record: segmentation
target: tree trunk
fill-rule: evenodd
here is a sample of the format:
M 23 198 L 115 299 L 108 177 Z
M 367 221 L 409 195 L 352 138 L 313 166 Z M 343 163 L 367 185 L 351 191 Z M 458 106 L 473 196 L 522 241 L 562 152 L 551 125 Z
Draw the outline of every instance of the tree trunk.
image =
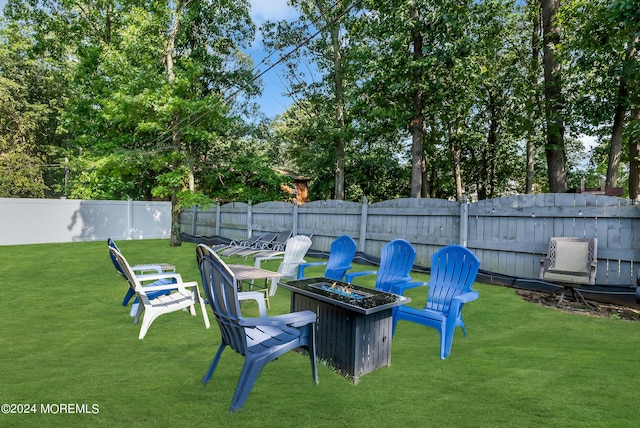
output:
M 335 112 L 336 126 L 338 130 L 334 137 L 336 162 L 335 171 L 335 179 L 334 198 L 340 200 L 345 200 L 345 147 L 343 131 L 345 126 L 344 113 L 344 94 L 341 47 L 340 28 L 339 20 L 330 24 L 329 30 L 332 46 L 332 58 L 334 66 L 334 80 Z M 316 1 L 316 6 L 327 22 L 331 22 L 331 17 L 324 15 L 323 9 L 318 1 Z
M 179 28 L 179 19 L 182 6 L 182 2 L 178 1 L 176 5 L 174 21 L 172 29 L 169 37 L 165 54 L 165 62 L 167 70 L 167 75 L 169 84 L 173 84 L 175 79 L 173 57 L 175 42 Z M 180 227 L 180 212 L 178 208 L 177 193 L 180 189 L 173 189 L 171 196 L 172 223 L 170 241 L 170 246 L 181 246 Z M 181 134 L 179 130 L 179 124 L 180 122 L 178 114 L 176 113 L 171 123 L 172 135 L 172 142 L 174 150 L 180 151 L 181 139 Z
M 640 194 L 640 140 L 638 132 L 632 132 L 629 137 L 628 141 L 630 162 L 629 181 L 629 199 L 637 199 Z M 640 107 L 635 107 L 631 114 L 631 122 L 640 122 Z
M 422 68 L 419 64 L 423 56 L 423 45 L 422 34 L 419 28 L 419 14 L 418 9 L 414 7 L 410 12 L 413 25 L 411 32 L 413 47 L 413 58 L 414 62 L 412 74 L 414 88 L 413 101 L 413 118 L 411 124 L 412 141 L 411 160 L 412 164 L 411 193 L 411 198 L 420 198 L 422 195 L 424 165 L 423 160 L 424 128 L 424 97 L 422 85 Z
M 335 137 L 336 149 L 335 193 L 335 199 L 345 200 L 345 150 L 344 137 L 342 131 L 345 125 L 344 118 L 344 101 L 343 90 L 342 61 L 340 49 L 339 27 L 336 23 L 330 29 L 332 39 L 334 68 L 335 100 L 336 104 L 335 108 L 336 120 L 336 124 L 339 131 Z
M 546 144 L 545 149 L 547 161 L 549 189 L 550 193 L 563 193 L 567 191 L 566 174 L 566 160 L 564 138 L 564 129 L 562 113 L 563 105 L 561 86 L 561 64 L 557 61 L 554 51 L 560 40 L 559 30 L 555 21 L 559 6 L 559 0 L 541 0 L 544 47 L 543 51 L 544 77 L 545 85 L 544 90 L 545 96 Z
M 455 181 L 456 193 L 456 200 L 461 202 L 463 191 L 462 185 L 461 168 L 461 151 L 459 145 L 454 141 L 452 141 L 450 149 L 451 151 L 453 163 Z
M 536 133 L 534 128 L 536 121 L 536 112 L 538 104 L 537 92 L 539 67 L 539 59 L 540 13 L 540 5 L 533 1 L 530 5 L 531 9 L 532 30 L 531 47 L 531 55 L 529 67 L 529 76 L 530 94 L 527 107 L 527 113 L 528 123 L 526 147 L 526 165 L 525 188 L 525 193 L 529 194 L 533 193 L 533 186 L 535 174 L 535 149 Z
M 496 152 L 498 126 L 497 110 L 495 98 L 489 89 L 490 111 L 490 127 L 487 139 L 486 152 L 487 150 L 487 156 L 485 164 L 487 178 L 486 182 L 487 188 L 487 194 L 488 198 L 493 198 L 495 193 L 496 183 L 496 161 L 497 157 Z
M 620 78 L 613 121 L 611 141 L 608 162 L 606 177 L 606 187 L 617 187 L 617 178 L 622 148 L 623 133 L 627 111 L 626 104 L 629 95 L 628 86 L 628 82 L 624 73 Z M 635 32 L 631 37 L 625 56 L 624 63 L 628 63 L 633 60 L 636 52 L 636 45 L 638 41 L 638 37 Z
M 456 200 L 461 202 L 463 192 L 461 168 L 461 151 L 460 147 L 458 143 L 458 138 L 459 132 L 456 124 L 455 128 L 450 124 L 448 127 L 449 148 L 451 155 L 455 184 L 456 192 Z

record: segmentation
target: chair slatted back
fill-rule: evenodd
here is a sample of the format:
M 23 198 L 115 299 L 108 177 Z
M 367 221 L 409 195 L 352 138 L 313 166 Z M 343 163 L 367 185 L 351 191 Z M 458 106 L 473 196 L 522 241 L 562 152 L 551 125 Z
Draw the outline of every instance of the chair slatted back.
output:
M 115 267 L 120 274 L 121 275 L 126 278 L 126 274 L 124 270 L 120 265 L 115 255 L 110 251 L 110 257 Z M 119 248 L 113 240 L 112 238 L 108 238 L 107 243 L 108 241 L 108 247 L 111 248 L 115 249 L 116 251 L 120 252 Z
M 284 253 L 283 260 L 278 268 L 278 272 L 283 273 L 287 277 L 293 277 L 299 264 L 304 262 L 304 257 L 308 250 L 311 246 L 312 242 L 309 237 L 302 235 L 298 235 L 287 240 Z
M 244 329 L 238 324 L 241 317 L 240 307 L 238 299 L 237 282 L 235 275 L 222 261 L 216 253 L 208 250 L 205 246 L 199 245 L 196 252 L 204 290 L 209 304 L 218 323 L 224 343 L 242 355 L 246 355 L 247 344 Z
M 354 240 L 350 236 L 344 235 L 335 239 L 330 246 L 330 252 L 324 275 L 324 277 L 338 281 L 342 280 L 347 270 L 351 269 L 351 264 L 356 252 L 357 246 Z
M 279 249 L 283 250 L 286 246 L 287 241 L 292 237 L 292 232 L 290 231 L 281 231 L 283 232 L 279 232 L 275 239 L 268 246 L 274 249 Z
M 452 298 L 466 292 L 470 291 L 479 269 L 480 262 L 476 256 L 468 249 L 462 246 L 456 245 L 452 245 L 444 248 L 433 254 L 432 258 L 431 271 L 427 303 L 427 309 L 432 309 L 443 312 L 448 311 Z
M 148 296 L 142 284 L 130 266 L 128 262 L 124 256 L 114 247 L 109 247 L 110 252 L 112 256 L 116 259 L 116 263 L 121 267 L 123 274 L 130 285 L 136 293 L 141 301 L 146 305 L 150 304 L 150 299 L 154 296 L 158 294 L 154 292 L 152 296 Z
M 395 239 L 384 246 L 381 251 L 381 255 L 380 264 L 377 275 L 375 288 L 382 291 L 389 291 L 392 282 L 409 282 L 412 280 L 409 274 L 413 266 L 416 256 L 416 252 L 412 245 L 407 241 L 403 239 Z

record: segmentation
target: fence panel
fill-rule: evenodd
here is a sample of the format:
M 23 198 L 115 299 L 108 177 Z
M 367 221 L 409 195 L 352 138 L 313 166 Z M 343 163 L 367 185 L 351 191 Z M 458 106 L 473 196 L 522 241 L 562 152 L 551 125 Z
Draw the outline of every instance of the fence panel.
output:
M 481 260 L 483 270 L 523 278 L 538 278 L 540 259 L 546 254 L 549 237 L 555 236 L 598 237 L 598 265 L 597 284 L 602 285 L 634 285 L 640 259 L 640 210 L 632 201 L 608 196 L 583 194 L 536 194 L 512 196 L 480 201 L 464 206 L 457 202 L 427 198 L 390 200 L 368 205 L 345 201 L 316 201 L 295 207 L 286 203 L 264 203 L 252 207 L 243 203 L 227 204 L 221 207 L 221 235 L 233 239 L 244 239 L 251 231 L 277 231 L 297 227 L 297 234 L 313 234 L 313 250 L 328 251 L 331 243 L 336 237 L 346 233 L 358 242 L 358 250 L 374 256 L 379 256 L 381 248 L 392 239 L 404 238 L 413 244 L 417 251 L 416 264 L 429 267 L 432 253 L 445 246 L 465 242 Z M 182 222 L 188 223 L 191 219 L 185 214 Z M 252 216 L 250 227 L 247 222 L 248 215 Z
M 171 204 L 167 202 L 129 201 L 94 201 L 58 199 L 39 199 L 1 198 L 0 203 L 0 245 L 10 245 L 63 242 L 106 240 L 109 236 L 118 239 L 146 239 L 169 238 L 171 228 Z
M 320 251 L 329 251 L 331 242 L 337 237 L 345 234 L 354 238 L 360 247 L 359 241 L 362 204 L 348 201 L 327 200 L 325 201 L 315 201 L 301 205 L 298 209 L 298 234 L 313 235 L 313 248 Z

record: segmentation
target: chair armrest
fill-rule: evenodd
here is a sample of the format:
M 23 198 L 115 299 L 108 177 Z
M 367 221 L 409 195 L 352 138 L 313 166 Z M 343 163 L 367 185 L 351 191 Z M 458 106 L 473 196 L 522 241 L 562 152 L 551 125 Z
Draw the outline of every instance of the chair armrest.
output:
M 345 274 L 345 282 L 350 283 L 353 278 L 361 276 L 377 274 L 378 271 L 360 271 L 362 272 L 357 272 L 349 273 Z
M 267 317 L 267 311 L 265 303 L 265 297 L 264 293 L 256 291 L 248 291 L 244 292 L 238 292 L 238 301 L 251 300 L 255 300 L 258 304 L 260 317 Z
M 303 326 L 316 321 L 316 313 L 306 310 L 303 311 L 269 317 L 249 318 L 243 318 L 239 319 L 239 325 L 243 327 L 253 327 L 269 325 L 272 326 L 281 326 L 285 325 L 295 327 Z
M 479 298 L 479 293 L 475 291 L 469 291 L 471 292 L 464 293 L 460 295 L 453 297 L 449 306 L 448 312 L 449 316 L 459 313 L 462 305 L 466 303 L 470 302 Z
M 304 272 L 303 272 L 306 267 L 318 266 L 323 265 L 327 265 L 328 262 L 312 262 L 308 263 L 300 264 L 298 268 L 298 275 L 296 279 L 303 279 L 304 277 Z
M 472 291 L 453 297 L 452 301 L 453 300 L 458 301 L 461 303 L 467 303 L 476 300 L 480 297 L 479 293 L 475 291 Z
M 402 295 L 406 290 L 423 286 L 428 286 L 428 282 L 399 282 L 392 284 L 390 288 L 390 292 L 397 294 Z
M 183 282 L 180 274 L 173 272 L 163 272 L 161 273 L 147 274 L 137 275 L 137 279 L 140 281 L 154 281 L 162 279 L 175 279 L 175 281 L 179 283 Z
M 194 281 L 192 282 L 180 282 L 172 284 L 159 285 L 155 286 L 150 286 L 142 287 L 145 293 L 151 291 L 171 290 L 188 288 L 193 287 L 198 288 L 198 283 Z
M 279 255 L 264 256 L 260 256 L 259 253 L 258 254 L 254 256 L 255 261 L 254 262 L 254 267 L 259 268 L 261 267 L 261 262 L 263 261 L 274 260 L 283 259 L 284 257 L 283 255 L 277 256 Z
M 140 272 L 142 273 L 146 271 L 152 271 L 156 273 L 162 273 L 163 271 L 161 265 L 157 264 L 139 264 L 141 265 L 137 265 L 131 266 L 131 269 L 135 272 Z

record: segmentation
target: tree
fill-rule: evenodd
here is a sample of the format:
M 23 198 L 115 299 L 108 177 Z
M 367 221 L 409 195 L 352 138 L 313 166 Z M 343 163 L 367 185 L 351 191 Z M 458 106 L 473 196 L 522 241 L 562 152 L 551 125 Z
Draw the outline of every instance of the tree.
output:
M 299 99 L 306 99 L 323 106 L 328 106 L 326 101 L 329 96 L 334 119 L 321 133 L 317 141 L 328 145 L 333 153 L 334 166 L 333 179 L 334 184 L 333 197 L 337 199 L 345 199 L 345 164 L 346 142 L 349 134 L 345 109 L 345 50 L 348 46 L 344 38 L 346 22 L 353 7 L 348 1 L 302 0 L 294 0 L 291 4 L 299 9 L 301 18 L 293 24 L 286 22 L 267 22 L 262 28 L 265 46 L 269 49 L 295 48 L 285 57 L 288 70 L 286 77 L 290 85 L 289 95 Z M 313 74 L 320 78 L 308 84 L 302 61 L 313 60 L 316 66 Z
M 65 85 L 65 68 L 56 57 L 40 51 L 34 47 L 34 27 L 7 20 L 5 25 L 0 25 L 0 197 L 31 197 L 42 198 L 49 190 L 44 181 L 44 170 L 49 167 L 61 170 L 61 157 L 56 157 L 60 152 L 52 148 L 59 143 L 54 131 L 58 123 L 59 112 L 64 103 Z
M 623 142 L 626 127 L 631 125 L 629 113 L 637 103 L 638 95 L 638 87 L 637 82 L 640 78 L 640 67 L 637 56 L 640 13 L 635 2 L 596 0 L 592 1 L 572 0 L 562 8 L 561 15 L 563 26 L 567 35 L 561 51 L 567 59 L 570 89 L 566 92 L 574 94 L 571 100 L 574 117 L 573 121 L 584 125 L 589 133 L 592 129 L 599 130 L 602 136 L 609 132 L 607 143 L 609 147 L 606 171 L 606 187 L 617 187 L 624 147 Z
M 563 113 L 564 103 L 562 95 L 561 72 L 561 64 L 556 54 L 556 50 L 560 41 L 560 30 L 556 20 L 559 7 L 559 0 L 540 0 L 542 9 L 543 51 L 544 81 L 546 132 L 545 152 L 546 152 L 549 189 L 551 193 L 562 193 L 567 190 L 566 175 L 566 165 L 564 139 L 564 128 Z
M 57 135 L 67 147 L 82 147 L 82 160 L 73 152 L 68 153 L 71 167 L 92 168 L 71 171 L 70 195 L 99 195 L 115 197 L 169 197 L 172 201 L 174 217 L 182 206 L 206 200 L 201 191 L 210 152 L 214 152 L 219 156 L 226 152 L 228 157 L 217 161 L 227 161 L 233 153 L 233 128 L 241 128 L 232 113 L 236 100 L 224 96 L 229 91 L 242 91 L 249 96 L 257 91 L 251 72 L 251 62 L 240 50 L 253 39 L 254 29 L 248 14 L 249 2 L 245 0 L 225 0 L 214 3 L 204 0 L 169 2 L 144 1 L 138 2 L 106 0 L 88 3 L 48 0 L 37 1 L 11 0 L 9 18 L 34 28 L 35 49 L 65 58 L 69 79 L 65 108 Z M 177 227 L 172 234 L 171 245 L 180 245 Z

